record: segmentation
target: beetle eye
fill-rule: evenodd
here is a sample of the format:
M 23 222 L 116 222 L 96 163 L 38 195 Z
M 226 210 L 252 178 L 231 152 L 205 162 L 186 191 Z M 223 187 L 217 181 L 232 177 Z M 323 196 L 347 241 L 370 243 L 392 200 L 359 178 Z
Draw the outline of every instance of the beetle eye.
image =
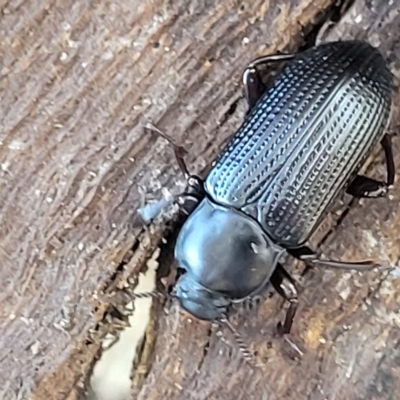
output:
M 177 273 L 176 278 L 177 280 L 183 275 L 186 273 L 185 269 L 182 268 L 178 266 L 177 269 Z

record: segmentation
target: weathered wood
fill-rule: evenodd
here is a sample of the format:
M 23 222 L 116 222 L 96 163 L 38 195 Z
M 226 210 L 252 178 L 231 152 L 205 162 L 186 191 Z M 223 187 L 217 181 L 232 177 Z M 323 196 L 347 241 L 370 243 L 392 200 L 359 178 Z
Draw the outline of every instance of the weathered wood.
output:
M 398 181 L 390 199 L 352 201 L 349 213 L 335 226 L 338 216 L 332 215 L 312 239 L 315 246 L 322 241 L 321 248 L 326 255 L 347 260 L 364 259 L 370 257 L 395 268 L 387 272 L 353 273 L 317 269 L 306 272 L 301 279 L 300 307 L 291 338 L 306 352 L 302 360 L 296 360 L 287 345 L 275 335 L 275 325 L 283 316 L 281 299 L 275 295 L 257 308 L 243 313 L 235 318 L 235 325 L 266 365 L 265 370 L 253 370 L 245 364 L 228 331 L 222 328 L 222 336 L 231 343 L 226 345 L 208 323 L 196 322 L 179 312 L 176 305 L 171 308 L 168 315 L 161 313 L 157 315 L 158 327 L 154 361 L 143 386 L 135 390 L 132 398 L 145 399 L 317 399 L 400 399 L 400 295 L 399 288 L 400 228 L 400 188 Z M 400 65 L 399 48 L 400 2 L 371 1 L 357 0 L 337 24 L 321 29 L 320 40 L 332 40 L 354 38 L 365 39 L 385 53 L 395 77 L 399 77 Z M 369 171 L 384 176 L 385 169 L 382 152 L 372 160 Z M 400 140 L 396 137 L 394 144 L 396 167 L 400 170 Z M 400 96 L 398 90 L 395 99 L 396 110 L 393 125 L 399 124 L 398 107 Z M 304 270 L 304 265 L 289 263 L 290 271 L 299 273 Z M 339 216 L 344 213 L 344 208 L 338 210 Z
M 222 2 L 180 1 L 175 2 L 126 0 L 116 2 L 59 0 L 54 2 L 39 0 L 33 2 L 2 2 L 0 25 L 1 56 L 0 77 L 1 86 L 0 171 L 1 188 L 0 201 L 1 312 L 0 319 L 0 398 L 28 398 L 32 388 L 36 398 L 65 399 L 89 370 L 98 348 L 98 339 L 90 339 L 89 333 L 103 317 L 106 305 L 99 305 L 96 297 L 103 289 L 123 285 L 127 276 L 137 274 L 162 234 L 160 229 L 146 236 L 136 225 L 136 210 L 143 200 L 143 193 L 159 194 L 162 185 L 178 191 L 182 179 L 164 142 L 143 131 L 141 120 L 148 118 L 185 144 L 190 153 L 188 161 L 194 171 L 201 171 L 217 152 L 218 147 L 239 124 L 244 112 L 240 74 L 245 64 L 259 54 L 297 48 L 308 28 L 319 19 L 332 0 L 312 0 L 274 2 L 229 0 Z M 191 327 L 179 343 L 179 351 L 193 352 L 192 357 L 185 360 L 178 372 L 189 382 L 195 364 L 203 361 L 201 344 L 210 340 L 205 327 L 196 331 Z M 225 368 L 228 377 L 242 361 L 216 356 L 221 344 L 212 336 L 209 355 L 204 359 L 203 372 L 210 363 Z M 141 396 L 146 396 L 165 363 L 165 359 L 156 363 Z M 159 382 L 169 394 L 174 387 L 167 368 Z M 167 329 L 158 342 L 157 352 L 174 337 Z M 172 315 L 168 320 L 160 319 L 161 330 L 174 324 Z M 199 375 L 190 385 L 202 385 L 203 376 Z M 116 267 L 126 260 L 124 269 L 116 274 Z M 188 324 L 182 320 L 179 330 Z

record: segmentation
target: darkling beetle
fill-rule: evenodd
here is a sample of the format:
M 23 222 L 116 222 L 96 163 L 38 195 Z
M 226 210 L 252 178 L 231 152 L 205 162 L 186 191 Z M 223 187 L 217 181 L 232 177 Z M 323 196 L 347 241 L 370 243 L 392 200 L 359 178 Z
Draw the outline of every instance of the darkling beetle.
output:
M 251 355 L 227 319 L 228 308 L 235 302 L 252 297 L 262 290 L 268 282 L 290 303 L 284 322 L 277 325 L 281 335 L 290 332 L 298 301 L 295 282 L 278 261 L 285 252 L 311 265 L 364 271 L 380 266 L 372 261 L 346 262 L 322 259 L 305 244 L 336 201 L 345 192 L 356 197 L 381 197 L 386 195 L 394 182 L 395 173 L 390 136 L 387 132 L 391 117 L 392 99 L 392 76 L 380 52 L 365 42 L 355 40 L 325 43 L 297 54 L 270 55 L 258 58 L 245 69 L 243 79 L 249 110 L 241 126 L 214 163 L 205 180 L 189 174 L 183 158 L 185 150 L 152 125 L 147 126 L 168 140 L 173 147 L 179 167 L 187 179 L 187 191 L 173 199 L 188 216 L 176 240 L 175 255 L 179 267 L 185 271 L 176 284 L 174 295 L 184 309 L 197 318 L 204 320 L 217 320 L 225 322 L 233 332 L 247 361 L 251 360 Z M 383 182 L 356 174 L 379 141 L 383 147 L 386 156 L 387 180 Z M 287 62 L 268 89 L 264 86 L 257 68 L 261 64 Z M 146 206 L 141 211 L 142 219 L 149 222 L 166 206 L 166 201 Z

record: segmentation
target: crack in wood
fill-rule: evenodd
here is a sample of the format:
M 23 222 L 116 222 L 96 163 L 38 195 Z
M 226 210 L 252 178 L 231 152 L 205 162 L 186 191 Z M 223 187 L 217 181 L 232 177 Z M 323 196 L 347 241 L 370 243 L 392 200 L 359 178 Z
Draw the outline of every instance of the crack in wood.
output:
M 2 340 L 12 356 L 0 364 L 0 398 L 71 399 L 85 388 L 98 352 L 99 341 L 85 345 L 84 337 L 106 314 L 93 297 L 99 287 L 112 292 L 141 271 L 167 229 L 164 225 L 148 233 L 134 225 L 133 209 L 141 202 L 138 186 L 146 192 L 157 193 L 162 186 L 177 187 L 171 152 L 159 141 L 144 135 L 140 123 L 142 116 L 159 122 L 177 138 L 184 138 L 196 150 L 190 154 L 194 169 L 206 172 L 205 162 L 214 158 L 222 144 L 242 121 L 244 103 L 241 89 L 237 85 L 240 70 L 252 57 L 271 52 L 305 48 L 318 39 L 366 38 L 388 53 L 391 66 L 399 77 L 398 18 L 394 5 L 382 0 L 295 0 L 275 2 L 228 0 L 217 5 L 211 2 L 185 1 L 175 2 L 122 0 L 113 4 L 101 1 L 93 8 L 88 1 L 56 1 L 50 6 L 43 0 L 35 3 L 7 4 L 2 8 L 1 24 L 7 35 L 2 38 L 5 118 L 2 125 L 0 153 L 3 194 L 0 201 L 3 300 Z M 133 379 L 135 399 L 176 399 L 235 398 L 322 399 L 332 394 L 329 400 L 354 400 L 357 392 L 389 399 L 398 384 L 392 379 L 400 365 L 385 347 L 378 365 L 369 346 L 383 346 L 381 335 L 388 331 L 389 347 L 400 343 L 386 316 L 374 320 L 373 310 L 362 313 L 362 306 L 370 302 L 391 314 L 396 295 L 388 291 L 388 274 L 383 274 L 366 290 L 370 277 L 346 283 L 357 292 L 357 301 L 349 304 L 337 299 L 336 278 L 324 272 L 308 275 L 302 293 L 302 311 L 295 328 L 310 350 L 300 367 L 285 358 L 286 352 L 279 343 L 267 346 L 280 311 L 275 296 L 259 305 L 257 312 L 246 312 L 237 319 L 270 366 L 267 375 L 254 376 L 244 368 L 240 357 L 232 348 L 220 355 L 220 344 L 210 346 L 213 334 L 201 324 L 185 325 L 177 314 L 165 317 L 173 308 L 156 303 L 138 361 L 143 361 Z M 398 219 L 395 205 L 386 204 L 388 211 L 379 213 L 380 203 L 371 203 L 359 210 L 353 201 L 332 220 L 334 227 L 315 240 L 324 249 L 357 258 L 357 241 L 371 251 L 360 232 L 345 223 L 351 217 L 376 241 L 385 240 L 384 257 L 398 263 L 399 232 L 390 217 Z M 357 376 L 340 380 L 343 371 L 336 361 L 347 356 L 345 343 L 320 343 L 327 333 L 335 333 L 335 322 L 353 317 L 352 306 L 368 340 L 363 354 L 357 353 L 356 373 L 370 377 L 370 387 Z M 68 317 L 71 329 L 58 331 L 59 316 Z M 160 269 L 165 271 L 171 264 L 163 251 Z M 350 349 L 357 344 L 350 332 L 345 338 Z M 344 248 L 331 239 L 342 231 Z M 169 354 L 182 360 L 179 365 L 167 360 Z M 185 377 L 192 365 L 200 371 Z M 164 273 L 160 270 L 159 281 L 164 282 Z M 177 331 L 176 338 L 164 336 Z M 387 218 L 380 226 L 378 218 Z

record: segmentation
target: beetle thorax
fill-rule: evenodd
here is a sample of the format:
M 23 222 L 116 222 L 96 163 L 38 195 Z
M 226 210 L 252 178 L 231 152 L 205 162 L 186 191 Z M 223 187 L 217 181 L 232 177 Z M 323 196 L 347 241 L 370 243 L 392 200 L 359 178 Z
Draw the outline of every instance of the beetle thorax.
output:
M 220 206 L 205 198 L 187 220 L 179 234 L 175 250 L 175 256 L 180 267 L 184 269 L 192 282 L 196 282 L 207 291 L 213 293 L 218 293 L 232 300 L 244 298 L 252 294 L 268 281 L 276 265 L 279 256 L 283 250 L 269 239 L 258 223 L 240 211 Z M 190 298 L 190 291 L 185 294 L 186 298 Z M 193 292 L 193 300 L 198 295 Z

